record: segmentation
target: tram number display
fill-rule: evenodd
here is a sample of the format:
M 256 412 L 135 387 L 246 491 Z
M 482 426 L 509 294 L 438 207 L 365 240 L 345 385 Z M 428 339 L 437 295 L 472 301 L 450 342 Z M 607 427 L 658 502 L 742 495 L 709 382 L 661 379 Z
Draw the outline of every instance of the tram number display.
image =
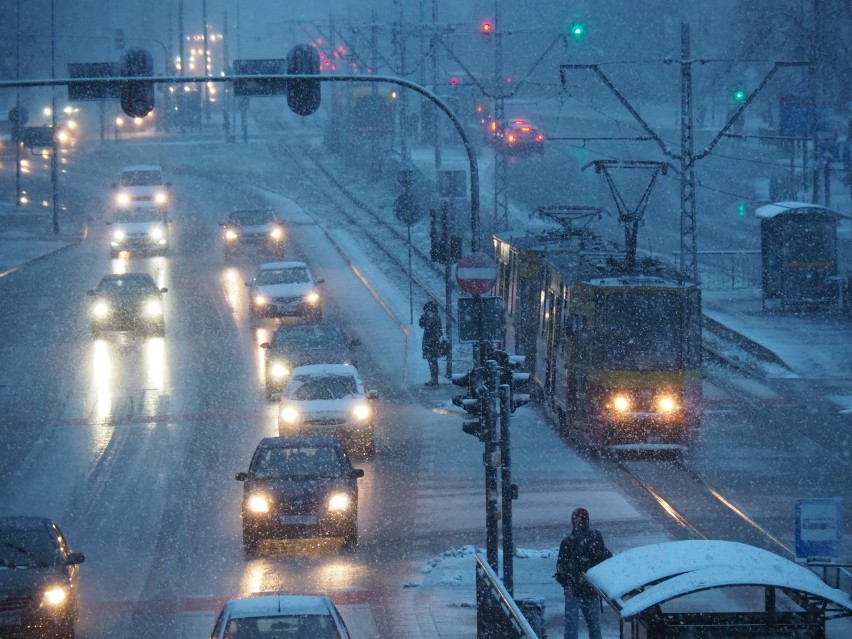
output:
M 503 298 L 498 296 L 491 297 L 458 298 L 458 318 L 459 342 L 476 342 L 481 341 L 500 342 L 504 339 L 505 333 L 504 307 Z

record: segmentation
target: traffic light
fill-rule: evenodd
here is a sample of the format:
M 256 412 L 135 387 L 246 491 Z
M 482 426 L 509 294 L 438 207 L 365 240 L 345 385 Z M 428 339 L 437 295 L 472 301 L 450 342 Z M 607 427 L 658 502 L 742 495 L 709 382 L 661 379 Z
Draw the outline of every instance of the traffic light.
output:
M 490 38 L 494 31 L 494 24 L 490 21 L 486 20 L 481 23 L 480 28 L 480 32 L 486 40 Z
M 431 208 L 430 213 L 430 260 L 435 263 L 450 264 L 457 262 L 461 258 L 462 248 L 462 237 L 452 234 L 446 212 L 442 210 L 441 213 Z
M 155 101 L 153 81 L 132 80 L 122 82 L 121 88 L 120 101 L 122 109 L 128 117 L 139 118 L 147 116 L 154 108 Z M 129 77 L 150 78 L 153 74 L 153 58 L 147 50 L 140 48 L 130 48 L 121 57 L 119 72 L 122 77 Z
M 582 40 L 586 34 L 586 28 L 585 24 L 579 21 L 575 21 L 570 24 L 568 29 L 568 33 L 570 37 L 576 41 Z
M 733 91 L 732 96 L 734 102 L 739 103 L 743 102 L 746 99 L 747 95 L 745 90 L 741 88 L 738 88 Z
M 319 107 L 321 98 L 320 79 L 290 79 L 287 83 L 287 102 L 290 109 L 295 113 L 304 116 L 314 113 Z M 319 75 L 319 55 L 313 46 L 305 44 L 300 44 L 292 47 L 287 56 L 287 73 L 293 75 Z
M 530 402 L 530 395 L 516 392 L 519 387 L 528 382 L 530 378 L 530 374 L 522 371 L 526 361 L 526 357 L 522 355 L 509 355 L 506 351 L 496 350 L 494 353 L 494 359 L 497 363 L 500 371 L 500 384 L 504 384 L 509 386 L 510 398 L 510 411 L 513 412 L 518 408 Z
M 487 369 L 479 367 L 464 374 L 453 375 L 452 382 L 457 385 L 468 387 L 468 394 L 455 396 L 451 399 L 453 404 L 464 409 L 470 417 L 463 420 L 462 427 L 463 432 L 475 436 L 481 441 L 485 442 L 490 437 L 495 425 L 494 415 L 491 409 L 491 395 L 486 384 Z

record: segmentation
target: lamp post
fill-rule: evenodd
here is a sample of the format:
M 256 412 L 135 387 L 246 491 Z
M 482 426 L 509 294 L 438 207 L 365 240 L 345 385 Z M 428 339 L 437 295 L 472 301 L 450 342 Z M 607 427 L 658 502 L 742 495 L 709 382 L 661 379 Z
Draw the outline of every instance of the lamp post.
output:
M 51 87 L 51 124 L 53 135 L 52 134 L 51 171 L 52 195 L 52 229 L 54 235 L 58 235 L 59 231 L 58 214 L 58 165 L 56 133 L 56 86 Z M 55 0 L 51 0 L 51 15 L 50 19 L 51 31 L 51 78 L 56 79 L 55 64 Z

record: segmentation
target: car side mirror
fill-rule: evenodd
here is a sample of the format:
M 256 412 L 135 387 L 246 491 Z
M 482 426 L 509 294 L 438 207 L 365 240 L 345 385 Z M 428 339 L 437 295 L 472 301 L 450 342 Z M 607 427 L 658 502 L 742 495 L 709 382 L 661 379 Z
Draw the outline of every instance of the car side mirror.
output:
M 95 291 L 93 290 L 89 290 L 85 293 L 89 296 L 93 296 L 95 295 Z
M 271 349 L 271 346 L 269 342 L 264 342 L 259 345 L 261 347 L 260 348 L 268 350 Z
M 374 400 L 378 398 L 378 391 L 376 390 L 369 390 L 367 393 L 367 399 L 372 400 Z
M 364 470 L 359 468 L 355 468 L 357 469 L 353 469 L 353 477 L 356 478 L 362 478 L 364 475 Z
M 106 220 L 105 225 L 109 226 L 112 225 L 112 221 L 107 221 Z
M 227 226 L 227 222 L 223 221 L 219 221 L 218 224 L 218 225 L 223 227 Z
M 315 285 L 324 284 L 325 279 L 318 279 L 313 281 Z
M 360 339 L 356 338 L 353 338 L 349 343 L 349 347 L 352 348 L 356 347 L 361 346 L 362 343 Z
M 245 481 L 247 480 L 249 476 L 247 472 L 240 472 L 235 475 L 235 479 L 238 481 Z
M 65 566 L 77 565 L 83 563 L 85 560 L 85 554 L 76 552 L 72 552 L 67 555 L 65 562 Z
M 160 289 L 161 294 L 162 293 L 166 293 L 168 292 L 168 288 L 164 287 Z

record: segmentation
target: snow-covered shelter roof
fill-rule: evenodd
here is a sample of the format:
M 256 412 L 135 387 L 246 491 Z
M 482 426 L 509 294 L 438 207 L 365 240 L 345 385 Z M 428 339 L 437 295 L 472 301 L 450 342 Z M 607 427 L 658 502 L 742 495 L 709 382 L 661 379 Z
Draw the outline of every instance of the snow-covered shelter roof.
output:
M 755 213 L 758 218 L 772 218 L 784 213 L 801 214 L 807 214 L 813 210 L 818 210 L 825 213 L 832 214 L 837 217 L 843 217 L 843 215 L 839 212 L 820 205 L 802 202 L 792 201 L 786 201 L 767 204 L 756 209 Z
M 586 574 L 588 579 L 618 610 L 621 617 L 625 619 L 632 617 L 656 605 L 693 593 L 714 588 L 742 586 L 777 587 L 796 591 L 832 602 L 852 612 L 852 596 L 842 591 L 829 587 L 811 570 L 794 562 L 762 549 L 736 542 L 711 540 L 686 540 L 649 545 L 627 550 L 590 569 Z

